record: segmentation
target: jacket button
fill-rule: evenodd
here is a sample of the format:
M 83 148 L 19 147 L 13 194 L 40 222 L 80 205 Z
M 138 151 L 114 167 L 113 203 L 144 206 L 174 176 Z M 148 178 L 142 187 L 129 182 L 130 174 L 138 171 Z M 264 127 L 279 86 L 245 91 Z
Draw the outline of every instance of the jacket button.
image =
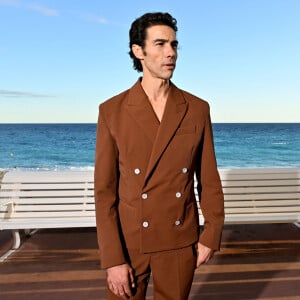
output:
M 137 175 L 141 173 L 140 169 L 138 168 L 137 167 L 134 171 L 135 174 Z
M 181 221 L 180 220 L 176 220 L 175 223 L 176 227 L 177 226 L 181 224 Z
M 186 174 L 188 171 L 189 170 L 185 167 L 186 168 L 182 168 L 182 173 Z
M 176 198 L 179 198 L 183 195 L 179 192 L 176 193 Z
M 144 221 L 142 225 L 145 229 L 146 228 L 149 227 L 149 223 L 146 221 Z
M 147 193 L 143 193 L 142 195 L 142 199 L 146 200 L 148 197 Z

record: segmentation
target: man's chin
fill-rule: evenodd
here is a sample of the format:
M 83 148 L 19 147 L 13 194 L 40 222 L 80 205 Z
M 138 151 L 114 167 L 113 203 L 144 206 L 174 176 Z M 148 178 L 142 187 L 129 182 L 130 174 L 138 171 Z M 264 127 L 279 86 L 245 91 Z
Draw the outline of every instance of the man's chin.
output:
M 167 80 L 170 80 L 173 76 L 174 71 L 173 73 L 173 71 L 167 74 L 165 74 L 165 78 L 163 79 Z

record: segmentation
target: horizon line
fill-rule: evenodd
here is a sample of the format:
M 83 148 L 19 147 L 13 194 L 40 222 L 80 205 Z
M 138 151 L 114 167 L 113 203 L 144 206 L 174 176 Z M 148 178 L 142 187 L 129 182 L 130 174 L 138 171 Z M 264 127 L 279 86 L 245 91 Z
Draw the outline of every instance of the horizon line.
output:
M 84 125 L 85 124 L 97 124 L 97 122 L 0 122 L 0 125 L 43 125 L 68 124 L 72 125 L 72 124 L 76 125 L 76 124 L 80 125 L 80 124 Z M 248 121 L 242 122 L 234 121 L 230 122 L 226 121 L 227 122 L 215 121 L 217 122 L 212 122 L 212 124 L 300 124 L 300 121 L 283 121 L 285 122 L 277 121 L 268 121 L 264 122 L 260 121 Z

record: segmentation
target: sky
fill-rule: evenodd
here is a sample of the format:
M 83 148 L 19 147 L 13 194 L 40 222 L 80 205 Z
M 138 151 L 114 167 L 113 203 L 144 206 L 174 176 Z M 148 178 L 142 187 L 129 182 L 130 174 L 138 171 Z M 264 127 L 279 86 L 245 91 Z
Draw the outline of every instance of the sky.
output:
M 300 0 L 144 0 L 93 0 L 0 0 L 0 123 L 97 123 L 98 105 L 113 96 L 131 87 L 141 75 L 134 70 L 128 53 L 129 45 L 128 31 L 132 22 L 146 12 L 169 12 L 177 19 L 179 47 L 177 65 L 172 81 L 176 86 L 210 102 L 212 122 L 300 122 Z

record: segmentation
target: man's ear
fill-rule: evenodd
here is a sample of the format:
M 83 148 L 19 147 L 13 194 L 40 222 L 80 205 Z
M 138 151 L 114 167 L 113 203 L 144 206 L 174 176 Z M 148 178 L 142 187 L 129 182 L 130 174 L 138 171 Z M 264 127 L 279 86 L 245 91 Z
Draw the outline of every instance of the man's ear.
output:
M 132 51 L 136 58 L 141 60 L 144 57 L 142 47 L 136 44 L 133 44 L 131 50 L 132 48 Z

